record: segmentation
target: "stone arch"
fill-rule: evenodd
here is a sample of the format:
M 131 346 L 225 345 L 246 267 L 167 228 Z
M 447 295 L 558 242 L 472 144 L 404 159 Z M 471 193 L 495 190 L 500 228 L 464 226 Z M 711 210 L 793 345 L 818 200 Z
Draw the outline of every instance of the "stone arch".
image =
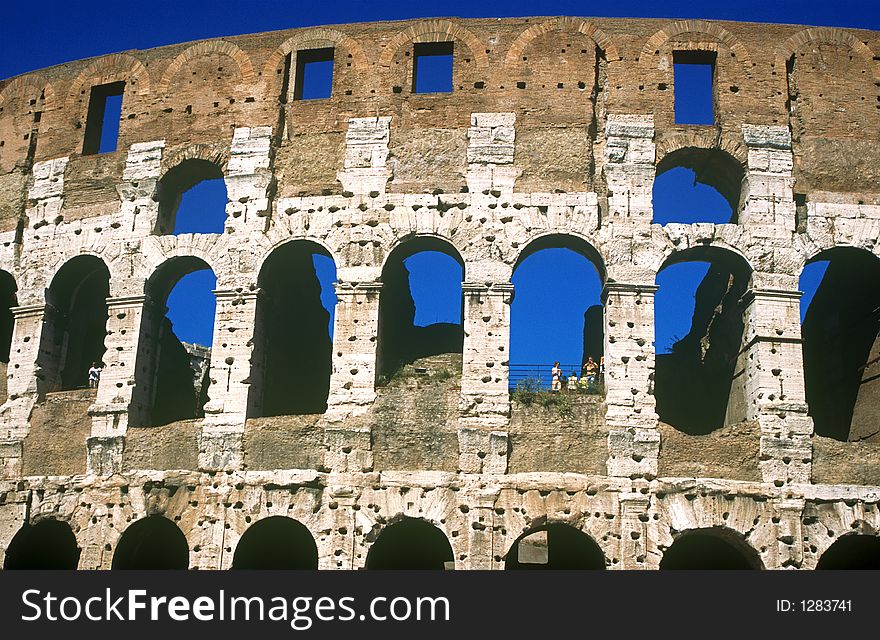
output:
M 423 20 L 411 25 L 393 37 L 383 49 L 378 60 L 379 68 L 390 68 L 394 56 L 400 48 L 409 42 L 425 43 L 430 42 L 441 42 L 453 39 L 463 42 L 468 49 L 479 70 L 488 71 L 488 57 L 482 43 L 472 32 L 462 25 L 445 19 L 434 19 L 430 20 Z
M 819 558 L 816 566 L 816 570 L 834 570 L 851 569 L 874 570 L 880 569 L 880 536 L 869 529 L 868 533 L 856 531 L 838 537 L 822 554 Z
M 610 61 L 620 60 L 620 56 L 617 47 L 609 36 L 591 22 L 577 18 L 567 16 L 550 19 L 533 25 L 524 30 L 509 47 L 505 60 L 505 67 L 511 72 L 522 66 L 522 57 L 534 40 L 544 34 L 555 29 L 567 30 L 588 36 L 605 52 L 606 58 Z
M 163 154 L 161 164 L 163 175 L 173 168 L 181 164 L 187 160 L 203 160 L 219 166 L 225 173 L 228 164 L 230 153 L 229 145 L 218 143 L 213 144 L 193 143 L 168 154 Z
M 749 543 L 744 535 L 732 528 L 721 526 L 687 529 L 675 535 L 673 543 L 664 550 L 659 569 L 748 569 L 759 570 L 765 568 L 758 551 Z
M 592 536 L 568 522 L 551 521 L 531 527 L 516 538 L 504 556 L 505 569 L 574 569 L 578 570 L 589 569 L 606 569 L 607 561 L 604 552 Z M 533 538 L 532 543 L 525 544 L 529 538 Z
M 189 546 L 185 535 L 173 521 L 160 515 L 153 515 L 135 521 L 123 531 L 117 542 L 113 555 L 111 569 L 170 569 L 174 570 L 187 569 L 189 565 Z
M 203 218 L 210 221 L 209 231 L 202 227 L 200 233 L 222 233 L 226 223 L 226 206 L 228 198 L 223 167 L 215 161 L 189 157 L 172 166 L 162 176 L 157 183 L 158 213 L 154 230 L 157 235 L 179 234 L 178 227 L 178 210 L 185 192 L 205 181 L 223 180 L 224 191 L 221 195 L 222 209 L 217 210 L 203 211 L 208 215 Z M 209 192 L 213 200 L 214 192 Z M 204 197 L 200 203 L 205 204 Z
M 694 130 L 666 135 L 657 140 L 655 163 L 660 164 L 666 156 L 685 148 L 693 148 L 722 151 L 738 162 L 745 172 L 747 167 L 748 151 L 734 136 L 724 133 L 720 135 L 713 131 Z
M 832 44 L 841 44 L 847 47 L 864 60 L 868 69 L 871 70 L 875 79 L 880 78 L 880 71 L 874 70 L 875 53 L 866 44 L 844 29 L 833 27 L 809 27 L 798 32 L 790 37 L 779 47 L 777 57 L 777 68 L 784 69 L 787 61 L 803 47 L 809 44 L 827 43 Z
M 175 76 L 187 63 L 204 55 L 217 54 L 226 56 L 233 60 L 237 67 L 239 76 L 244 84 L 255 82 L 255 73 L 249 57 L 243 50 L 233 43 L 225 40 L 209 40 L 197 43 L 189 47 L 179 54 L 166 68 L 157 87 L 157 91 L 160 96 L 166 95 Z
M 102 57 L 83 69 L 71 85 L 68 99 L 70 108 L 74 108 L 77 101 L 87 99 L 87 87 L 121 81 L 125 81 L 127 85 L 132 87 L 137 95 L 149 95 L 151 85 L 150 76 L 145 66 L 136 58 L 123 52 Z
M 604 284 L 607 278 L 606 261 L 596 241 L 581 233 L 568 229 L 549 229 L 530 236 L 528 240 L 518 247 L 511 261 L 513 272 L 529 256 L 543 249 L 554 247 L 568 248 L 584 256 L 594 264 L 599 274 L 601 282 Z
M 380 267 L 383 272 L 393 254 L 407 247 L 408 243 L 413 243 L 417 246 L 433 247 L 439 251 L 445 252 L 452 257 L 465 268 L 464 252 L 448 237 L 438 233 L 412 232 L 396 237 L 384 255 Z M 416 248 L 413 252 L 427 250 Z M 414 245 L 410 244 L 408 250 L 412 250 Z
M 57 99 L 53 85 L 38 74 L 26 74 L 28 75 L 19 76 L 10 81 L 0 92 L 0 107 L 19 99 L 25 98 L 29 95 L 36 95 L 38 98 L 42 93 L 44 96 L 44 109 L 48 111 L 55 108 Z
M 318 568 L 318 550 L 314 537 L 306 526 L 297 520 L 284 516 L 270 516 L 254 522 L 239 539 L 234 552 L 232 569 L 256 569 L 313 570 Z
M 455 558 L 451 543 L 445 532 L 435 524 L 426 519 L 401 516 L 390 520 L 384 527 L 374 529 L 365 537 L 370 543 L 365 562 L 365 569 L 405 569 L 432 570 L 454 568 Z M 427 546 L 428 553 L 424 553 Z
M 277 48 L 271 54 L 264 65 L 262 75 L 268 80 L 275 77 L 284 60 L 287 55 L 298 50 L 305 49 L 333 47 L 337 46 L 346 50 L 351 54 L 353 63 L 359 71 L 364 72 L 369 65 L 369 61 L 358 41 L 342 32 L 331 28 L 321 27 L 301 30 L 286 40 Z
M 3 570 L 18 569 L 41 569 L 76 570 L 78 565 L 81 549 L 69 523 L 54 518 L 45 518 L 33 523 L 24 523 L 12 539 L 7 547 L 3 566 Z
M 651 36 L 644 45 L 639 55 L 639 63 L 644 67 L 649 68 L 657 65 L 653 64 L 654 57 L 666 42 L 677 36 L 687 33 L 701 33 L 711 36 L 732 51 L 748 73 L 752 66 L 752 60 L 746 48 L 738 38 L 716 23 L 697 19 L 691 20 L 676 21 L 668 24 Z
M 261 253 L 253 270 L 259 274 L 262 270 L 266 262 L 272 254 L 280 249 L 285 245 L 298 242 L 307 242 L 316 245 L 324 253 L 333 260 L 338 267 L 344 264 L 342 260 L 343 256 L 337 249 L 324 238 L 309 236 L 294 236 L 290 237 L 284 237 L 268 244 L 260 249 Z

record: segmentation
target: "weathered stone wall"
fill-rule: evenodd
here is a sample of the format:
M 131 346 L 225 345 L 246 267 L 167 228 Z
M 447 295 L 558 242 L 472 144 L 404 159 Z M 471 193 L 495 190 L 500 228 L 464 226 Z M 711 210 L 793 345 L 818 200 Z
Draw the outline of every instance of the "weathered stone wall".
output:
M 109 567 L 118 537 L 131 520 L 158 513 L 173 519 L 188 538 L 191 567 L 228 568 L 238 539 L 255 519 L 289 514 L 313 532 L 323 568 L 360 568 L 382 527 L 404 515 L 426 519 L 442 529 L 454 548 L 457 568 L 497 568 L 519 535 L 546 522 L 566 522 L 592 536 L 613 568 L 657 568 L 664 549 L 684 530 L 722 528 L 735 532 L 757 551 L 765 568 L 812 568 L 827 546 L 846 532 L 878 533 L 880 444 L 826 442 L 815 436 L 806 400 L 797 279 L 806 261 L 840 245 L 880 256 L 879 33 L 781 25 L 614 19 L 538 18 L 494 20 L 429 20 L 293 30 L 185 44 L 77 61 L 0 83 L 0 265 L 18 284 L 6 400 L 0 409 L 0 556 L 23 521 L 57 518 L 70 523 L 82 548 L 81 568 Z M 523 257 L 542 246 L 571 246 L 594 260 L 604 285 L 605 398 L 575 398 L 571 413 L 511 404 L 508 387 L 511 275 Z M 654 299 L 656 274 L 668 263 L 708 251 L 733 257 L 749 272 L 740 304 L 744 328 L 723 429 L 691 437 L 659 422 L 655 403 Z M 326 413 L 261 418 L 272 353 L 261 268 L 282 245 L 308 242 L 335 260 L 337 304 Z M 464 265 L 462 362 L 451 374 L 417 373 L 376 389 L 382 273 L 392 250 L 426 237 L 449 248 Z M 156 383 L 150 368 L 162 303 L 146 283 L 162 267 L 200 263 L 217 275 L 217 306 L 204 419 L 145 428 Z M 58 408 L 45 382 L 57 372 L 58 315 L 45 294 L 62 265 L 81 254 L 100 258 L 110 274 L 103 375 L 94 400 Z M 653 178 L 683 149 L 721 153 L 742 172 L 735 224 L 652 224 Z M 224 234 L 159 235 L 160 179 L 186 159 L 209 160 L 222 170 L 228 194 Z M 674 124 L 673 51 L 698 50 L 716 53 L 715 125 Z M 125 81 L 118 151 L 83 156 L 83 132 L 92 86 Z M 282 93 L 294 84 L 296 51 L 329 47 L 336 51 L 332 98 L 306 102 Z M 453 92 L 446 94 L 412 93 L 413 46 L 427 42 L 454 43 Z

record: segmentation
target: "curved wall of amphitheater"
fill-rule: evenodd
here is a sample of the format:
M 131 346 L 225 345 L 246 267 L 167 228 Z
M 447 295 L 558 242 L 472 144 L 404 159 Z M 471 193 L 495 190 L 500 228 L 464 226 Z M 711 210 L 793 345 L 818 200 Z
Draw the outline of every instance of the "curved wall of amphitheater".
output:
M 5 403 L 0 409 L 0 557 L 20 529 L 51 519 L 67 523 L 78 540 L 80 568 L 110 568 L 119 538 L 133 521 L 157 514 L 175 522 L 187 539 L 191 568 L 230 568 L 239 539 L 253 522 L 285 515 L 304 524 L 316 542 L 320 568 L 363 569 L 370 549 L 386 527 L 406 517 L 430 521 L 450 540 L 456 569 L 501 569 L 519 537 L 550 523 L 566 523 L 595 539 L 610 569 L 655 569 L 676 538 L 702 529 L 753 548 L 763 568 L 814 568 L 829 546 L 846 534 L 877 535 L 880 530 L 880 442 L 839 442 L 815 434 L 804 391 L 798 279 L 807 261 L 839 245 L 880 257 L 880 32 L 702 21 L 534 18 L 491 20 L 426 20 L 299 29 L 183 44 L 72 62 L 0 82 L 0 265 L 17 284 Z M 603 283 L 606 397 L 579 401 L 567 416 L 510 402 L 507 365 L 513 268 L 530 249 L 554 242 L 578 245 L 598 264 Z M 669 262 L 714 250 L 748 265 L 748 287 L 740 302 L 745 326 L 726 427 L 706 435 L 687 435 L 658 420 L 654 394 L 654 277 Z M 338 280 L 328 408 L 323 414 L 258 418 L 260 268 L 276 248 L 307 240 L 334 258 Z M 375 388 L 381 269 L 392 250 L 424 235 L 448 241 L 464 262 L 464 341 L 460 381 L 412 380 Z M 157 427 L 138 426 L 147 381 L 138 372 L 149 338 L 139 329 L 154 306 L 145 285 L 163 264 L 190 258 L 203 260 L 218 278 L 206 417 Z M 48 289 L 63 265 L 83 254 L 101 260 L 110 274 L 103 374 L 97 391 L 58 395 L 49 382 L 58 372 Z M 652 224 L 652 187 L 661 161 L 697 148 L 735 160 L 742 174 L 735 224 Z M 159 182 L 166 172 L 192 157 L 221 167 L 228 195 L 224 233 L 159 235 Z M 675 125 L 672 54 L 684 50 L 715 52 L 715 126 Z M 125 81 L 117 152 L 82 154 L 91 87 Z M 415 43 L 453 42 L 453 92 L 427 95 L 413 93 L 412 62 Z M 325 100 L 284 100 L 295 80 L 296 51 L 334 48 L 333 96 Z

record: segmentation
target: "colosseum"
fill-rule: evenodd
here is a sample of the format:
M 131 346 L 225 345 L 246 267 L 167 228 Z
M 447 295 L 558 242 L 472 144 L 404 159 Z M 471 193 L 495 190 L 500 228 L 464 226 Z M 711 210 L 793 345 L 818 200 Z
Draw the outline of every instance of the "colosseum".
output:
M 877 567 L 880 546 L 880 32 L 723 21 L 559 18 L 433 19 L 296 29 L 187 43 L 72 62 L 0 81 L 0 354 L 6 374 L 0 411 L 0 557 L 5 568 L 433 568 L 446 569 L 727 567 L 789 569 Z M 527 256 L 550 247 L 576 250 L 595 265 L 602 282 L 599 330 L 605 362 L 603 394 L 572 394 L 565 411 L 512 394 L 509 357 L 513 273 Z M 463 268 L 460 333 L 442 336 L 416 329 L 403 259 L 425 250 L 447 253 Z M 656 274 L 669 265 L 697 260 L 713 265 L 698 291 L 689 348 L 661 356 L 654 347 Z M 729 223 L 655 223 L 652 200 L 655 178 L 681 166 L 721 193 L 734 211 Z M 191 349 L 177 340 L 166 317 L 168 294 L 183 276 L 209 268 L 217 280 L 213 344 Z M 712 64 L 713 124 L 683 124 L 676 118 L 674 66 L 689 59 Z M 179 233 L 175 217 L 182 192 L 208 178 L 223 178 L 227 195 L 217 233 Z M 420 58 L 452 55 L 451 91 L 422 92 L 415 77 Z M 336 269 L 334 322 L 319 303 L 313 256 L 331 259 Z M 325 99 L 301 99 L 306 65 L 332 61 L 332 92 Z M 816 260 L 830 265 L 802 324 L 799 277 Z M 108 150 L 102 133 L 108 100 L 121 99 L 118 137 Z M 104 363 L 96 389 L 86 383 L 91 362 Z

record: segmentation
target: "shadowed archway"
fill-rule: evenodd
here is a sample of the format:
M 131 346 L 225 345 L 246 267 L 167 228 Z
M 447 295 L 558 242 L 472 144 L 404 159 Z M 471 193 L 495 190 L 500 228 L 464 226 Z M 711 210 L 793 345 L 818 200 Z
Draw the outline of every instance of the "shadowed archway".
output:
M 880 570 L 880 536 L 872 535 L 849 534 L 843 536 L 834 542 L 821 556 L 816 568 L 822 570 L 851 570 L 855 569 L 866 570 Z
M 606 570 L 605 556 L 598 545 L 589 535 L 574 527 L 563 523 L 551 523 L 533 529 L 525 533 L 516 540 L 505 557 L 505 570 L 532 570 L 539 569 L 562 570 Z
M 366 569 L 377 569 L 440 570 L 451 568 L 454 562 L 453 550 L 445 534 L 439 529 L 427 521 L 411 518 L 406 518 L 384 528 L 369 550 L 366 562 Z
M 318 568 L 318 550 L 313 537 L 307 528 L 296 520 L 282 516 L 272 516 L 258 521 L 249 527 L 239 541 L 235 551 L 232 569 L 248 569 L 313 570 Z
M 3 568 L 8 569 L 28 569 L 45 570 L 50 569 L 73 570 L 77 568 L 81 550 L 78 546 L 76 538 L 69 525 L 65 522 L 48 518 L 33 525 L 25 524 L 16 534 L 7 548 Z
M 675 569 L 696 570 L 702 569 L 719 570 L 737 570 L 762 569 L 763 565 L 757 551 L 738 533 L 722 527 L 689 530 L 678 535 L 672 545 L 664 552 L 659 569 Z
M 161 516 L 149 516 L 132 524 L 124 531 L 117 544 L 112 561 L 112 569 L 125 569 L 148 570 L 152 569 L 175 570 L 186 570 L 189 565 L 189 549 L 185 536 L 174 522 Z

